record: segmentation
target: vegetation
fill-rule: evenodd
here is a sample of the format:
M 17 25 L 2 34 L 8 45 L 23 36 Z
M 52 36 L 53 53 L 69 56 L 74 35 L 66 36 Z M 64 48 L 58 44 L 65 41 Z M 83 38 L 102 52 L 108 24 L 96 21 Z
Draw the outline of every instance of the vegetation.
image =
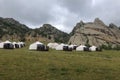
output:
M 113 45 L 110 44 L 106 45 L 102 45 L 101 48 L 107 50 L 120 50 L 120 45 L 117 45 L 113 47 L 111 46 Z
M 120 75 L 120 51 L 112 51 L 94 52 L 75 52 L 77 51 L 69 52 L 59 51 L 51 50 L 48 52 L 30 51 L 29 52 L 28 47 L 27 47 L 20 49 L 8 50 L 0 49 L 0 79 L 3 80 L 119 80 L 120 78 L 119 73 Z

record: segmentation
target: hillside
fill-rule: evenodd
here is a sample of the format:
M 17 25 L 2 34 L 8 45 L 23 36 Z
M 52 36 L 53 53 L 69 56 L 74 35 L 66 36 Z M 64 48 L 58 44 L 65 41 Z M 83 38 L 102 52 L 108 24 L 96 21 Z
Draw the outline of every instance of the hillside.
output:
M 20 23 L 12 18 L 1 18 L 0 16 L 0 39 L 4 40 L 8 39 L 13 40 L 22 40 L 24 38 L 24 34 L 25 34 L 29 31 L 31 30 L 25 25 Z
M 44 24 L 43 26 L 39 28 L 34 30 L 36 32 L 43 37 L 47 38 L 53 41 L 54 43 L 54 41 L 57 42 L 61 42 L 65 43 L 68 42 L 69 38 L 69 34 L 66 33 L 61 31 L 49 24 Z
M 97 18 L 93 21 L 95 22 L 91 22 L 85 23 L 82 21 L 76 24 L 76 25 L 70 34 L 71 36 L 71 37 L 68 43 L 70 44 L 74 44 L 81 45 L 79 44 L 93 45 L 98 46 L 107 45 L 111 45 L 113 47 L 117 45 L 120 45 L 120 32 L 119 28 L 115 25 L 111 23 L 109 26 L 105 25 L 99 18 Z
M 49 24 L 44 24 L 42 27 L 34 29 L 31 29 L 25 25 L 20 23 L 12 18 L 0 18 L 0 40 L 6 40 L 21 41 L 34 41 L 38 40 L 46 42 L 55 42 L 53 41 L 58 42 L 68 42 L 69 38 L 69 34 L 68 34 L 57 29 L 51 25 Z

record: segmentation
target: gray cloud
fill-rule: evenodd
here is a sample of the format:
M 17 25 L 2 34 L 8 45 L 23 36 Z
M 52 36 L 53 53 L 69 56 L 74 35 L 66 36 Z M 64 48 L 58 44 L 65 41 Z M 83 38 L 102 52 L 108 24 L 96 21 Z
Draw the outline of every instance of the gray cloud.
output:
M 98 17 L 104 21 L 107 24 L 112 23 L 110 22 L 117 24 L 115 25 L 120 25 L 120 20 L 119 16 L 120 12 L 119 8 L 120 6 L 120 0 L 0 0 L 0 16 L 3 17 L 11 17 L 33 28 L 38 27 L 43 24 L 45 23 L 49 23 L 64 31 L 69 32 L 72 30 L 76 23 L 82 20 L 86 22 L 87 21 L 93 21 L 94 19 L 94 18 Z

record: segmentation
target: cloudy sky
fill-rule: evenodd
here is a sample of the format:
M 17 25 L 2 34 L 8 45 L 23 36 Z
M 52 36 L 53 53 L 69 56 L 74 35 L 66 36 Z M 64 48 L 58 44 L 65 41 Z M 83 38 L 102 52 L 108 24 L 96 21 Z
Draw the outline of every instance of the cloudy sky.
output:
M 37 28 L 41 26 L 43 24 L 47 23 L 51 24 L 61 30 L 66 32 L 70 32 L 72 30 L 76 23 L 81 21 L 82 20 L 85 22 L 95 21 L 93 20 L 97 17 L 98 17 L 102 20 L 107 24 L 111 23 L 115 23 L 118 26 L 120 26 L 120 6 L 120 0 L 0 0 L 0 17 L 6 17 L 13 18 L 26 25 L 32 28 Z

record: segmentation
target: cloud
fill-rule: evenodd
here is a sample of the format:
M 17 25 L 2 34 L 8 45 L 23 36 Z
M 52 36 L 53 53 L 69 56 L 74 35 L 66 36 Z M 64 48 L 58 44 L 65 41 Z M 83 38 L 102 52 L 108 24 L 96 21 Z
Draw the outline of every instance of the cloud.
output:
M 72 30 L 76 23 L 82 20 L 86 22 L 87 21 L 93 21 L 94 19 L 94 18 L 98 17 L 104 21 L 107 24 L 112 23 L 110 22 L 117 24 L 119 27 L 120 23 L 119 24 L 120 20 L 119 16 L 120 12 L 119 8 L 120 6 L 120 0 L 0 0 L 0 16 L 3 17 L 11 17 L 27 25 L 32 28 L 39 27 L 43 24 L 45 23 L 49 23 L 61 30 L 66 31 L 64 32 L 69 32 Z

